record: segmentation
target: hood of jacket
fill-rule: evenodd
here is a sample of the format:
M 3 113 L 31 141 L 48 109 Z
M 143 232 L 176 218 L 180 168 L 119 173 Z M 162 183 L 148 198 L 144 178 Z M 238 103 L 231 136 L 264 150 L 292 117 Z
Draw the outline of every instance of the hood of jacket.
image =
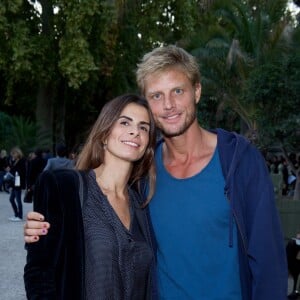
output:
M 230 178 L 234 173 L 243 157 L 243 155 L 251 145 L 249 140 L 238 134 L 234 132 L 229 132 L 223 129 L 218 128 L 217 130 L 211 131 L 216 133 L 218 137 L 218 148 L 221 155 L 220 156 L 223 174 L 225 179 L 226 184 L 225 189 L 227 189 Z

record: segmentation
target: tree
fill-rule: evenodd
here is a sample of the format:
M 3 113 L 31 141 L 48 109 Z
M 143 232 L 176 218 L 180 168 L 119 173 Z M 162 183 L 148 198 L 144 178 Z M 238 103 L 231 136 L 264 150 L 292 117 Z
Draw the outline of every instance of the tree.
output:
M 282 0 L 272 1 L 234 1 L 221 0 L 213 2 L 213 9 L 208 15 L 205 20 L 209 20 L 208 24 L 205 28 L 206 33 L 201 28 L 201 24 L 197 35 L 194 36 L 190 45 L 191 50 L 199 59 L 204 79 L 204 94 L 207 90 L 207 97 L 216 97 L 218 101 L 217 115 L 220 117 L 224 116 L 223 111 L 228 108 L 235 112 L 242 120 L 240 127 L 242 133 L 249 132 L 249 136 L 256 137 L 257 127 L 257 122 L 255 118 L 257 108 L 255 104 L 241 101 L 243 90 L 249 74 L 258 66 L 269 60 L 276 59 L 280 59 L 289 49 L 290 30 L 289 19 L 285 14 L 286 2 Z
M 197 14 L 195 8 L 197 1 L 180 0 L 140 1 L 129 0 L 125 1 L 91 0 L 86 1 L 66 0 L 43 0 L 37 1 L 3 0 L 0 5 L 0 37 L 1 41 L 0 68 L 3 75 L 6 104 L 1 104 L 6 110 L 15 114 L 25 114 L 36 120 L 40 132 L 48 132 L 51 137 L 49 145 L 58 140 L 68 139 L 74 144 L 81 135 L 95 118 L 105 102 L 118 94 L 136 90 L 134 70 L 137 62 L 144 52 L 163 42 L 176 43 L 194 28 L 194 21 Z M 28 95 L 25 100 L 31 104 L 23 107 L 24 94 Z M 10 110 L 9 105 L 17 107 L 17 110 Z M 75 106 L 79 113 L 71 112 Z M 78 138 L 73 134 L 78 131 Z M 181 7 L 185 7 L 184 14 Z M 35 109 L 35 116 L 31 111 Z
M 300 106 L 300 60 L 299 49 L 295 48 L 286 59 L 276 64 L 267 63 L 259 67 L 251 73 L 248 79 L 246 88 L 244 92 L 244 102 L 255 103 L 258 109 L 256 117 L 260 130 L 260 147 L 267 148 L 270 146 L 276 146 L 280 148 L 291 169 L 297 178 L 296 183 L 294 197 L 295 200 L 300 200 L 300 167 L 295 165 L 289 158 L 289 154 L 299 152 L 300 138 L 300 125 L 299 110 L 296 108 Z
M 203 76 L 203 92 L 205 97 L 216 105 L 216 121 L 226 122 L 225 127 L 234 130 L 238 129 L 260 147 L 269 146 L 276 141 L 280 141 L 284 152 L 287 145 L 296 147 L 299 143 L 299 129 L 299 117 L 295 108 L 299 106 L 299 67 L 298 63 L 299 43 L 299 30 L 293 26 L 293 22 L 286 10 L 286 1 L 258 1 L 252 0 L 242 2 L 234 1 L 214 1 L 213 10 L 206 15 L 205 21 L 207 25 L 204 32 L 200 23 L 198 34 L 193 37 L 189 46 L 191 50 L 199 59 Z M 299 198 L 298 187 L 294 197 Z M 299 174 L 299 170 L 294 170 L 295 174 Z M 238 124 L 239 117 L 243 122 Z

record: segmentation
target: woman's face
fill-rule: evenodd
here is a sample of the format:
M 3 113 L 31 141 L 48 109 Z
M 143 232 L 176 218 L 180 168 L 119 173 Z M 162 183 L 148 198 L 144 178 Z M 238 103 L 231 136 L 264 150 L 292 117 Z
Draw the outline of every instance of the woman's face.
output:
M 109 136 L 105 142 L 106 147 L 105 156 L 105 160 L 112 158 L 116 158 L 125 161 L 132 162 L 139 160 L 144 154 L 149 142 L 150 122 L 150 118 L 147 110 L 142 106 L 138 105 L 134 103 L 130 103 L 124 108 L 119 117 L 113 126 L 111 132 Z
M 18 158 L 18 153 L 15 151 L 11 151 L 11 155 L 13 160 L 17 160 Z

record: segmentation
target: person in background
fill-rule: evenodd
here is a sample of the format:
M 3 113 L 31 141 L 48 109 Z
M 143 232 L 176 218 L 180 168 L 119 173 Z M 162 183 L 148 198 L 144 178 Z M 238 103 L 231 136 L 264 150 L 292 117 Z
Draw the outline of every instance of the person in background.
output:
M 0 156 L 0 191 L 4 191 L 9 193 L 8 189 L 6 187 L 4 181 L 4 176 L 7 172 L 6 169 L 9 165 L 9 160 L 7 155 L 7 151 L 5 149 L 1 149 Z
M 80 146 L 73 147 L 69 154 L 68 158 L 74 162 L 75 165 L 76 163 L 76 162 L 78 154 L 80 151 L 82 147 L 82 145 L 78 145 Z
M 56 151 L 56 157 L 50 158 L 47 161 L 47 163 L 44 169 L 44 171 L 47 170 L 52 171 L 50 170 L 61 169 L 73 169 L 74 167 L 74 161 L 68 158 L 67 157 L 68 153 L 67 148 L 64 143 L 61 143 L 57 144 L 55 149 Z
M 10 166 L 6 169 L 14 178 L 10 193 L 9 200 L 12 206 L 14 212 L 14 216 L 10 217 L 9 216 L 9 220 L 15 222 L 22 221 L 23 217 L 23 206 L 21 197 L 22 193 L 22 190 L 26 188 L 26 160 L 21 149 L 18 147 L 13 147 L 10 152 L 11 158 L 11 162 Z
M 143 207 L 153 194 L 155 181 L 154 150 L 156 139 L 155 125 L 147 101 L 139 96 L 129 94 L 115 98 L 104 106 L 89 135 L 86 142 L 77 159 L 76 170 L 64 169 L 57 169 L 53 171 L 44 171 L 40 176 L 36 185 L 34 207 L 36 211 L 44 214 L 52 226 L 48 235 L 43 237 L 35 244 L 27 244 L 27 262 L 24 269 L 24 277 L 27 299 L 110 299 L 114 300 L 153 299 L 152 294 L 152 272 L 154 261 L 154 253 L 146 209 Z M 149 180 L 147 200 L 141 196 L 139 181 L 146 176 Z
M 288 269 L 289 273 L 293 279 L 293 285 L 292 292 L 288 295 L 288 299 L 299 299 L 300 297 L 300 292 L 298 288 L 297 289 L 298 284 L 298 280 L 300 273 L 300 232 L 296 234 L 296 238 L 292 238 L 288 240 L 288 242 L 286 246 L 286 252 L 288 265 Z
M 35 183 L 38 177 L 43 171 L 47 163 L 47 161 L 43 158 L 41 149 L 36 149 L 34 152 L 34 157 L 30 160 L 27 161 L 27 168 L 26 185 L 27 193 L 29 193 L 33 198 L 33 194 Z
M 42 157 L 47 161 L 48 159 L 53 158 L 53 156 L 49 148 L 45 148 L 47 149 L 43 149 L 42 153 Z
M 197 108 L 201 95 L 201 88 L 199 68 L 196 59 L 180 47 L 170 45 L 156 48 L 142 58 L 137 70 L 137 82 L 141 92 L 148 101 L 157 126 L 163 138 L 158 142 L 155 155 L 157 174 L 155 193 L 149 205 L 150 214 L 157 243 L 157 270 L 159 299 L 183 299 L 206 300 L 215 299 L 248 300 L 285 299 L 287 291 L 287 267 L 284 240 L 275 203 L 273 187 L 265 161 L 259 151 L 241 135 L 221 129 L 207 130 L 200 126 L 197 119 Z M 31 212 L 25 225 L 25 241 L 32 242 L 40 235 L 47 233 L 43 226 L 49 227 L 49 222 L 37 222 L 41 215 Z

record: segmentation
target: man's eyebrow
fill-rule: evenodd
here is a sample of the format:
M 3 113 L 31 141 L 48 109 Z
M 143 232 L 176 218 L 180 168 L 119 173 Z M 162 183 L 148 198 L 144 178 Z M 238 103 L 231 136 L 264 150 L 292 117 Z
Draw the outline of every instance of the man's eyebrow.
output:
M 162 93 L 160 91 L 156 91 L 152 90 L 154 91 L 149 91 L 145 94 L 147 95 L 151 95 L 158 94 Z
M 127 116 L 123 115 L 122 114 L 119 118 L 119 119 L 124 118 L 130 121 L 133 121 L 133 119 Z M 145 121 L 141 121 L 140 123 L 139 121 L 139 124 L 148 125 L 150 128 L 150 123 Z

